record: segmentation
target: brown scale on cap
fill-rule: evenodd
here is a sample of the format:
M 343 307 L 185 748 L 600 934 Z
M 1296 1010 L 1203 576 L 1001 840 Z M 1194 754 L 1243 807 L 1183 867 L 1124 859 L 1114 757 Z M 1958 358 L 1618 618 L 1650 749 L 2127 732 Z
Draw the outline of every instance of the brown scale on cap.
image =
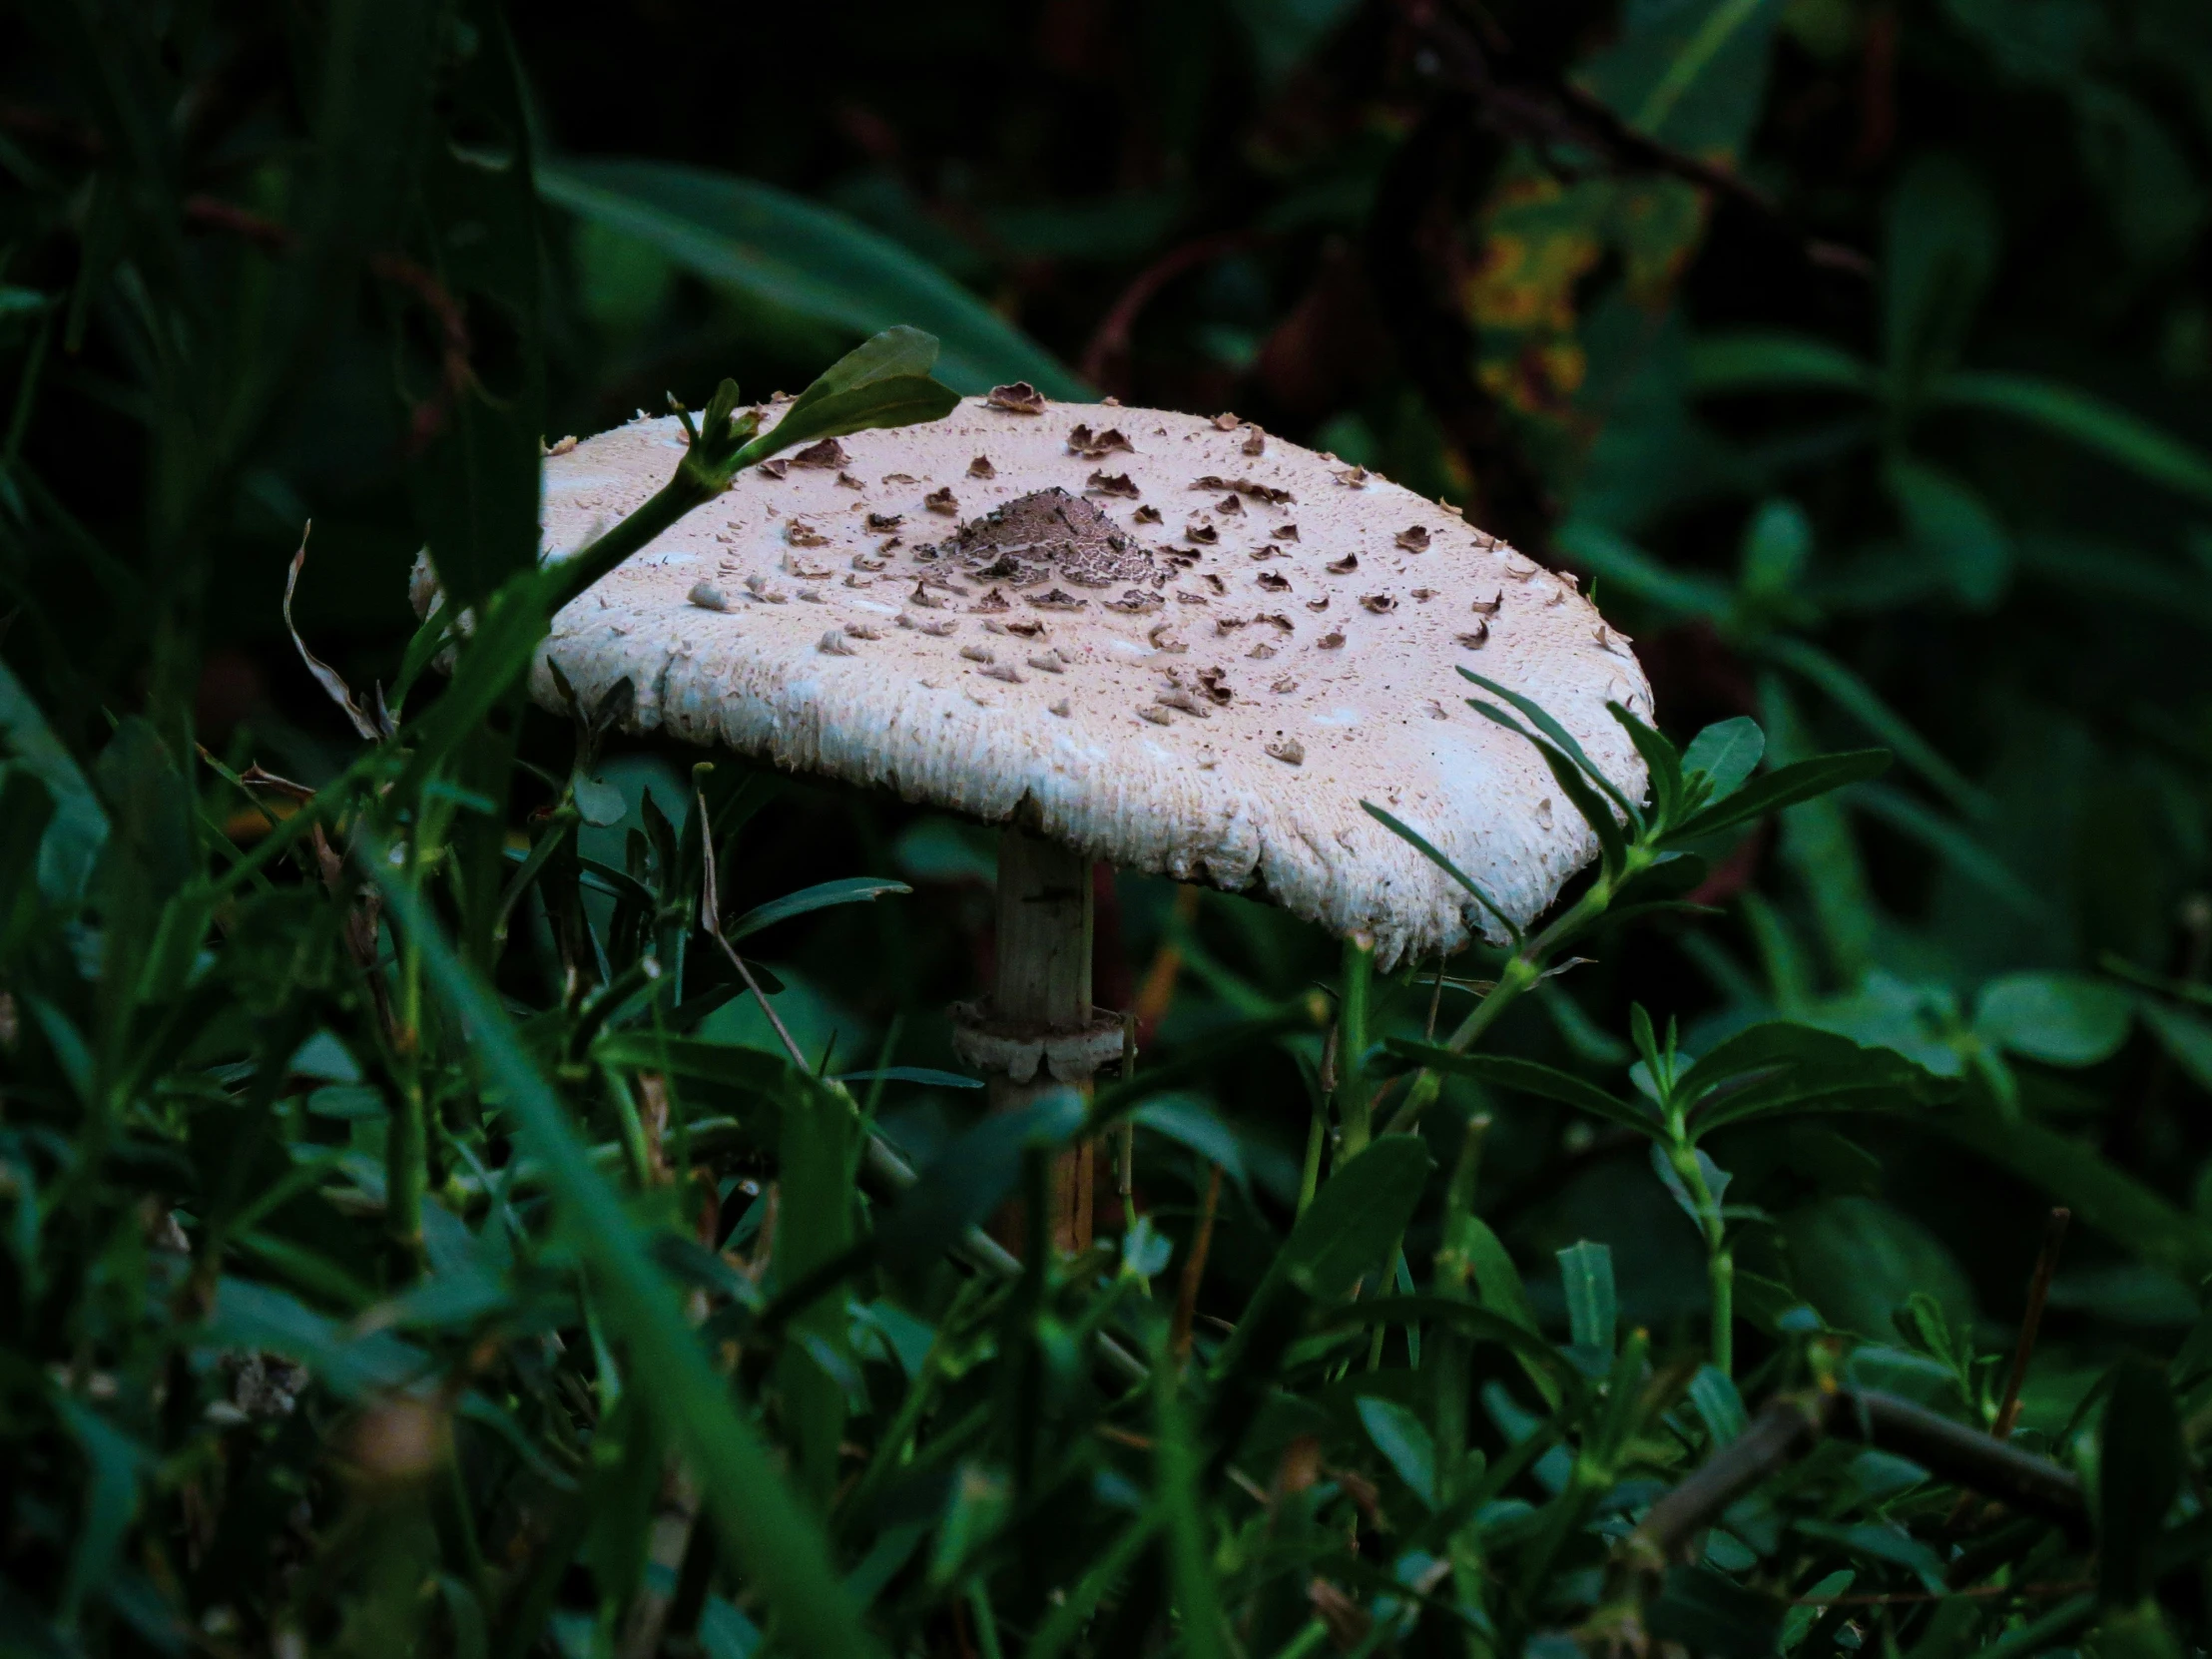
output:
M 1054 486 L 1016 498 L 962 524 L 955 536 L 941 546 L 942 555 L 981 579 L 1021 588 L 1056 579 L 1081 587 L 1099 588 L 1150 580 L 1157 569 L 1152 555 L 1123 534 L 1100 508 L 1060 487 Z

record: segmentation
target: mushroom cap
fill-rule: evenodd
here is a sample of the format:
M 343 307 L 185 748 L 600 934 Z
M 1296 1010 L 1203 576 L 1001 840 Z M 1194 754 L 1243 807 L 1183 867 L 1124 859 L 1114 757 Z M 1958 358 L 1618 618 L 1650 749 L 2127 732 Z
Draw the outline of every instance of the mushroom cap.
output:
M 931 425 L 859 432 L 753 468 L 559 613 L 532 674 L 534 696 L 562 709 L 552 662 L 589 707 L 627 676 L 636 690 L 631 725 L 1037 832 L 1113 865 L 1260 895 L 1338 933 L 1371 935 L 1382 963 L 1459 944 L 1497 925 L 1424 856 L 1362 810 L 1374 801 L 1422 833 L 1518 921 L 1532 920 L 1597 844 L 1531 745 L 1467 708 L 1463 664 L 1541 704 L 1632 799 L 1645 788 L 1644 767 L 1606 701 L 1649 717 L 1650 687 L 1627 642 L 1561 577 L 1408 490 L 1231 420 L 1147 409 L 971 398 Z M 636 420 L 546 460 L 542 517 L 549 558 L 580 547 L 667 482 L 686 441 L 672 418 Z

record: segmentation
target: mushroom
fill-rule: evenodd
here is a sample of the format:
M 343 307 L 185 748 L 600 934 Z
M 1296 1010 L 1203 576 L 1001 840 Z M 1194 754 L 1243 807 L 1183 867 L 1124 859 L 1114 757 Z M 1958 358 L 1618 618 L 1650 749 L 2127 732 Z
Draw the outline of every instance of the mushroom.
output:
M 1272 615 L 1266 678 L 1228 630 L 1185 639 L 1157 618 L 1213 590 L 1171 551 L 1157 514 L 1118 494 L 1084 493 L 1094 466 L 1066 440 L 1082 406 L 1032 403 L 1008 387 L 924 425 L 844 434 L 846 466 L 881 483 L 866 503 L 875 523 L 956 518 L 930 547 L 899 549 L 879 589 L 824 588 L 821 605 L 709 607 L 696 597 L 707 574 L 733 593 L 763 591 L 781 571 L 790 523 L 814 526 L 825 562 L 874 554 L 875 534 L 839 501 L 831 471 L 795 465 L 771 491 L 746 474 L 565 606 L 540 650 L 530 684 L 540 703 L 563 708 L 555 669 L 589 706 L 626 678 L 637 690 L 626 725 L 943 808 L 1001 828 L 995 978 L 983 1000 L 954 1007 L 956 1052 L 990 1076 L 994 1103 L 1008 1108 L 1057 1083 L 1081 1086 L 1123 1057 L 1123 1016 L 1092 1004 L 1092 870 L 1096 863 L 1259 894 L 1338 935 L 1371 941 L 1381 968 L 1501 933 L 1459 884 L 1362 808 L 1382 800 L 1519 923 L 1530 921 L 1599 847 L 1578 816 L 1549 810 L 1558 788 L 1532 746 L 1465 710 L 1466 647 L 1483 645 L 1482 671 L 1538 702 L 1624 790 L 1641 793 L 1645 769 L 1607 700 L 1649 719 L 1650 689 L 1637 662 L 1582 595 L 1554 581 L 1525 586 L 1523 556 L 1399 487 L 1365 473 L 1348 489 L 1331 459 L 1277 438 L 1253 455 L 1244 430 L 1191 414 L 1123 409 L 1116 417 L 1139 441 L 1115 457 L 1144 501 L 1177 500 L 1202 475 L 1233 474 L 1247 498 L 1298 503 L 1297 539 L 1247 513 L 1215 527 L 1238 557 L 1272 537 L 1270 575 L 1305 592 L 1425 517 L 1421 574 L 1438 603 L 1348 603 L 1321 620 Z M 542 520 L 553 560 L 659 489 L 685 441 L 675 419 L 645 419 L 593 437 L 545 463 Z M 1088 1152 L 1065 1158 L 1051 1224 L 1063 1249 L 1089 1240 Z M 982 647 L 986 611 L 1007 627 L 1049 613 L 1050 655 Z

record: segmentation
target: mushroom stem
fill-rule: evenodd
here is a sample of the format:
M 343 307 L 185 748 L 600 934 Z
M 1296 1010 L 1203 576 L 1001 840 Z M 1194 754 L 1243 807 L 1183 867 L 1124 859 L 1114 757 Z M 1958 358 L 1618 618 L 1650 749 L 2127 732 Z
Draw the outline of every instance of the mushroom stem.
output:
M 1089 860 L 1010 826 L 1001 832 L 996 899 L 996 968 L 989 1011 L 995 1020 L 1055 1033 L 1080 1032 L 1092 1023 L 1093 893 Z M 1089 1248 L 1092 1235 L 1093 1147 L 1087 1143 L 1057 1153 L 1051 1170 L 1049 1234 L 1057 1250 L 1067 1255 Z M 1067 1086 L 1043 1068 L 1022 1084 L 999 1074 L 989 1078 L 991 1108 L 998 1111 L 1018 1109 L 1047 1091 Z M 1087 1077 L 1075 1085 L 1088 1092 Z

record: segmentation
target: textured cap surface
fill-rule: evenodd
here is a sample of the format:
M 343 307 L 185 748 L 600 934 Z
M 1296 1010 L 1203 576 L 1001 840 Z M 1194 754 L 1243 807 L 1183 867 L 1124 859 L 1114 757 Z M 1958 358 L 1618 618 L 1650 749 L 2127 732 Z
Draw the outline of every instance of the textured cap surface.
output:
M 1007 406 L 970 398 L 939 423 L 829 440 L 754 469 L 560 613 L 532 680 L 539 701 L 561 708 L 548 657 L 589 705 L 625 676 L 636 686 L 634 725 L 996 822 L 1010 820 L 1114 865 L 1255 892 L 1339 933 L 1370 932 L 1382 961 L 1461 943 L 1488 923 L 1460 888 L 1361 809 L 1373 800 L 1427 836 L 1519 921 L 1532 918 L 1597 847 L 1531 746 L 1467 709 L 1463 664 L 1539 702 L 1632 797 L 1645 773 L 1606 700 L 1649 717 L 1649 687 L 1626 641 L 1562 578 L 1407 490 L 1230 420 L 1107 405 Z M 665 483 L 685 441 L 675 419 L 639 420 L 547 459 L 543 524 L 550 557 L 578 548 Z

